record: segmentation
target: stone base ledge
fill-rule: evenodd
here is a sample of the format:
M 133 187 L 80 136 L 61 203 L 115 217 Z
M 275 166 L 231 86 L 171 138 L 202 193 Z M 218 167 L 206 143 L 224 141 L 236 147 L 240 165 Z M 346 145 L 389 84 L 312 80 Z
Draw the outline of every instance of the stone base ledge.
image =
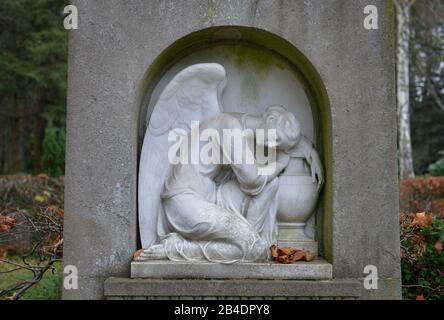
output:
M 104 294 L 107 299 L 140 299 L 144 300 L 163 299 L 179 299 L 188 300 L 211 299 L 333 299 L 358 299 L 361 295 L 362 283 L 356 279 L 318 280 L 314 281 L 304 280 L 215 280 L 193 279 L 135 279 L 110 277 L 104 282 Z
M 242 263 L 228 264 L 206 263 L 178 262 L 174 262 L 166 260 L 135 262 L 131 262 L 131 278 L 154 278 L 177 279 L 268 279 L 317 280 L 327 280 L 332 278 L 332 265 L 324 260 L 320 259 L 310 262 L 298 262 L 294 264 L 281 264 L 272 262 L 256 263 Z

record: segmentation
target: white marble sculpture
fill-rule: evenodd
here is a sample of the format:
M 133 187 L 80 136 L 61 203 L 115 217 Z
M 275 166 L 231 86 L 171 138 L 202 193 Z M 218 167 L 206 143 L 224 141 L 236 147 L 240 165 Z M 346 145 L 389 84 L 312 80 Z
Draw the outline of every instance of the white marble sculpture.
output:
M 311 142 L 301 135 L 299 123 L 293 114 L 287 111 L 281 106 L 271 106 L 261 115 L 222 112 L 220 101 L 227 80 L 225 69 L 217 63 L 194 64 L 178 73 L 163 90 L 151 115 L 141 153 L 139 176 L 139 224 L 143 250 L 136 260 L 167 259 L 178 261 L 206 261 L 224 263 L 260 261 L 267 259 L 270 245 L 276 243 L 278 217 L 288 222 L 304 222 L 312 213 L 323 178 L 322 168 L 318 155 Z M 176 154 L 180 150 L 189 150 L 195 141 L 200 151 L 211 143 L 211 150 L 219 150 L 222 161 L 214 163 L 186 161 L 171 164 L 171 154 Z M 302 188 L 306 196 L 292 197 L 291 192 L 299 192 L 284 182 L 293 181 L 290 159 L 295 154 L 308 164 L 311 174 L 309 186 Z M 276 130 L 276 139 L 266 134 L 253 136 L 253 147 L 247 135 L 243 135 L 241 147 L 224 138 L 224 129 L 252 130 Z M 245 161 L 247 155 L 256 154 L 255 148 L 268 147 L 268 154 L 276 154 L 275 161 L 265 175 L 260 169 L 269 164 L 258 161 Z M 199 143 L 199 136 L 192 133 L 192 121 L 199 121 L 198 134 L 209 128 L 218 133 L 218 138 L 208 139 L 206 144 Z M 180 142 L 168 140 L 172 132 L 183 132 Z M 283 172 L 286 180 L 280 182 L 278 176 Z M 234 158 L 242 153 L 241 162 Z M 299 203 L 293 199 L 300 199 L 303 203 Z

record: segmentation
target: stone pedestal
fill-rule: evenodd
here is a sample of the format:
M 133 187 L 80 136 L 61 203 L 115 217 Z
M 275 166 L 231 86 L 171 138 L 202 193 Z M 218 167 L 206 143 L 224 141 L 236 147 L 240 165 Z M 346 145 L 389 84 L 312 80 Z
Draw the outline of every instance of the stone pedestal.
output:
M 176 262 L 165 260 L 141 262 L 131 262 L 131 278 L 155 278 L 178 279 L 281 279 L 304 280 L 327 280 L 332 278 L 332 265 L 324 260 L 320 259 L 310 262 L 300 262 L 293 264 L 280 264 L 271 262 L 265 263 L 244 263 L 228 264 L 206 263 Z
M 352 279 L 324 280 L 319 281 L 301 280 L 221 280 L 187 279 L 133 279 L 112 277 L 106 280 L 104 286 L 104 294 L 106 299 L 115 300 L 168 300 L 172 299 L 185 300 L 254 300 L 329 300 L 358 299 L 362 294 L 362 286 L 359 281 Z

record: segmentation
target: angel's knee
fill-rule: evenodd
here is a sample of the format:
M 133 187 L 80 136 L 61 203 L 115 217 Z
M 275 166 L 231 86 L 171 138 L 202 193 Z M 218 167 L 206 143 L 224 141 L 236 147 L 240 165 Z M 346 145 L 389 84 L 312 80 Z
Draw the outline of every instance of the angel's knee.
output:
M 251 247 L 250 253 L 251 257 L 251 260 L 253 260 L 257 261 L 265 259 L 267 257 L 267 253 L 268 249 L 266 242 L 260 238 L 257 238 L 252 242 Z

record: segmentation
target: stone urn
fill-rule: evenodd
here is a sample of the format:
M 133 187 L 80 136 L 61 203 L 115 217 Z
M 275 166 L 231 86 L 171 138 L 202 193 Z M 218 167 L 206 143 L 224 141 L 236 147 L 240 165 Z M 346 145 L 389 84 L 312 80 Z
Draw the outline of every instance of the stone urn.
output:
M 279 182 L 278 199 L 278 207 L 277 218 L 279 230 L 278 233 L 278 241 L 281 246 L 291 246 L 316 252 L 317 246 L 313 239 L 306 236 L 305 231 L 306 222 L 313 214 L 317 204 L 319 193 L 317 189 L 317 183 L 314 182 L 310 174 L 310 169 L 303 159 L 296 157 L 292 157 L 288 166 L 284 172 L 278 178 Z
M 307 175 L 281 175 L 279 178 L 278 207 L 277 218 L 280 223 L 299 223 L 304 224 L 310 217 L 316 206 L 318 198 L 317 185 L 313 181 L 311 176 Z

